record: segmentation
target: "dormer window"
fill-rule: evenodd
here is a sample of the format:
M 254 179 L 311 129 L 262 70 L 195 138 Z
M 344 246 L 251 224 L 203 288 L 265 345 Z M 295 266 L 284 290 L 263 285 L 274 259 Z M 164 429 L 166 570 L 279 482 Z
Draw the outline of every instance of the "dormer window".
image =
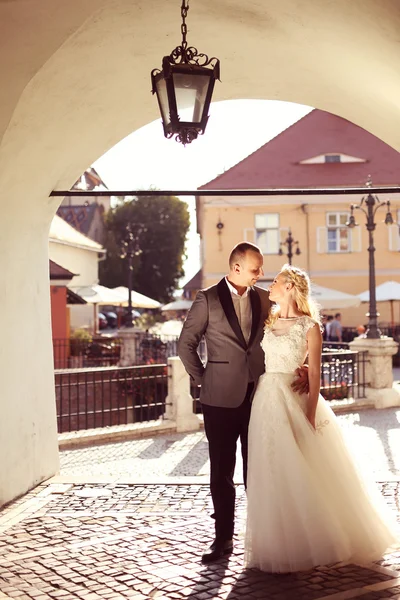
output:
M 329 155 L 325 155 L 325 163 L 336 163 L 341 162 L 341 158 L 340 154 L 327 154 Z
M 363 163 L 367 162 L 366 159 L 345 154 L 336 152 L 337 153 L 331 152 L 333 153 L 326 153 L 322 154 L 309 158 L 301 160 L 298 164 L 303 165 L 309 165 L 331 163 Z

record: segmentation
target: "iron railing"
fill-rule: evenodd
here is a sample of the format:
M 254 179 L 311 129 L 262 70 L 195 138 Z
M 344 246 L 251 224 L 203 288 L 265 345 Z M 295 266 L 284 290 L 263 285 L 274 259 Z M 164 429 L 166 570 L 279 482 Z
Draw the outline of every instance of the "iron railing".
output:
M 58 429 L 59 433 L 87 429 L 117 425 L 150 421 L 162 418 L 165 412 L 168 389 L 168 381 L 167 364 L 155 364 L 129 367 L 119 367 L 59 370 L 55 370 L 55 385 Z M 365 376 L 366 352 L 327 348 L 323 353 L 321 371 L 321 393 L 328 401 L 347 398 L 361 398 L 365 396 Z M 200 388 L 192 386 L 193 410 L 197 414 L 202 412 L 199 397 Z
M 338 342 L 328 342 L 323 349 L 321 368 L 321 394 L 327 400 L 342 400 L 348 398 L 352 398 L 357 399 L 365 397 L 365 371 L 367 360 L 367 352 L 353 351 L 345 347 L 346 344 Z
M 135 364 L 143 364 L 162 363 L 167 362 L 168 357 L 173 357 L 178 355 L 177 347 L 179 338 L 175 336 L 159 335 L 147 333 L 137 333 L 135 336 Z M 202 339 L 199 345 L 198 352 L 201 359 L 205 361 L 207 356 L 205 340 Z
M 155 420 L 163 416 L 165 410 L 168 385 L 167 364 L 162 364 L 147 366 L 99 368 L 93 369 L 55 370 L 55 385 L 58 429 L 59 433 L 94 428 Z
M 393 366 L 400 366 L 400 324 L 391 324 L 387 322 L 378 323 L 378 327 L 381 332 L 383 336 L 392 337 L 399 345 L 397 352 L 393 357 Z M 356 328 L 347 327 L 343 327 L 342 334 L 343 342 L 340 343 L 336 342 L 324 342 L 324 346 L 327 347 L 327 346 L 349 348 L 348 343 L 354 340 L 358 335 Z M 363 326 L 367 329 L 367 323 Z
M 69 339 L 53 339 L 54 368 L 58 370 L 63 369 L 68 369 L 115 366 L 119 363 L 121 352 L 121 340 L 117 337 L 100 337 L 91 340 Z M 166 364 L 168 357 L 177 356 L 177 347 L 178 337 L 152 334 L 147 332 L 136 332 L 134 336 L 134 365 Z M 206 359 L 205 343 L 202 339 L 199 348 L 199 353 L 202 359 Z
M 54 367 L 56 370 L 65 369 L 69 369 L 99 367 L 107 367 L 117 365 L 120 359 L 121 342 L 119 338 L 97 337 L 90 340 L 70 338 L 66 339 L 62 338 L 53 339 L 53 345 Z
M 347 343 L 330 342 L 325 345 L 322 357 L 321 370 L 321 393 L 327 401 L 349 398 L 353 398 L 357 399 L 365 397 L 365 370 L 367 358 L 367 352 L 351 351 Z M 193 400 L 193 412 L 198 413 L 202 412 L 200 399 L 200 387 L 191 385 L 191 393 Z

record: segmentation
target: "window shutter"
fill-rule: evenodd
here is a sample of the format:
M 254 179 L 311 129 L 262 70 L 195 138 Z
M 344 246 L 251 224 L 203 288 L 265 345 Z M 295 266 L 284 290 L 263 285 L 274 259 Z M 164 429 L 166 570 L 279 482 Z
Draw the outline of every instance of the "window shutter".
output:
M 397 224 L 388 225 L 389 247 L 389 251 L 400 251 L 400 229 L 398 224 Z
M 317 227 L 317 252 L 320 253 L 327 253 L 327 228 L 324 226 L 319 226 L 321 227 Z
M 350 248 L 351 252 L 361 252 L 362 248 L 362 233 L 361 228 L 362 227 L 358 226 L 351 229 L 350 230 L 350 240 L 351 244 Z
M 256 239 L 255 230 L 254 228 L 246 228 L 248 229 L 244 229 L 244 241 L 246 241 L 252 243 L 256 243 Z

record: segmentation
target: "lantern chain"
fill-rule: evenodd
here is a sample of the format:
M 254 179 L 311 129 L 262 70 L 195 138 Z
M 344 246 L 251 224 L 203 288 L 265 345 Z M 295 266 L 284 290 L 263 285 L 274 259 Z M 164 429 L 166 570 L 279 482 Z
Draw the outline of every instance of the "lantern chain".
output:
M 189 8 L 189 0 L 182 0 L 181 12 L 182 22 L 181 26 L 182 40 L 182 46 L 184 49 L 187 45 L 186 38 L 187 33 L 187 29 L 186 20 Z

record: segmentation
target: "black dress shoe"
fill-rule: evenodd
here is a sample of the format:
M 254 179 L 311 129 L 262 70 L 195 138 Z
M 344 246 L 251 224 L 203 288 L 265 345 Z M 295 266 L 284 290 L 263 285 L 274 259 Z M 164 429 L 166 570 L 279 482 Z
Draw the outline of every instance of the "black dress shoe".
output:
M 233 549 L 233 543 L 232 539 L 228 540 L 221 540 L 215 539 L 209 548 L 203 553 L 202 558 L 202 563 L 209 563 L 213 562 L 217 560 L 225 555 L 232 553 Z

